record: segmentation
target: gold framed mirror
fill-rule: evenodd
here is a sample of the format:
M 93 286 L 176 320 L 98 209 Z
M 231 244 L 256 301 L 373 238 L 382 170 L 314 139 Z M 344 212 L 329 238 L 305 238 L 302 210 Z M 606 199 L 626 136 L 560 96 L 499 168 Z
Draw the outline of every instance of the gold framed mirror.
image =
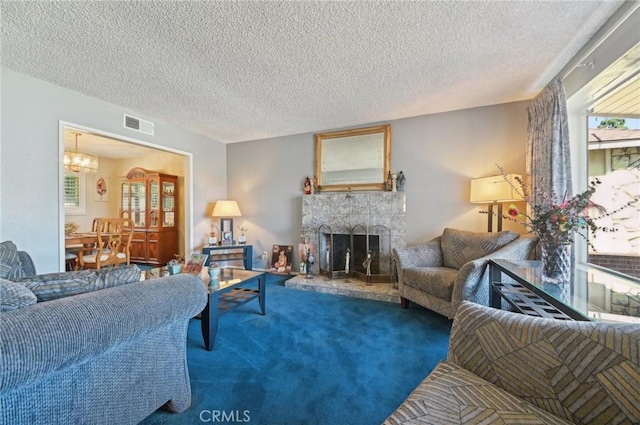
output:
M 391 152 L 391 124 L 385 125 L 315 134 L 315 172 L 318 188 L 322 191 L 371 190 L 384 190 L 387 176 L 390 170 Z

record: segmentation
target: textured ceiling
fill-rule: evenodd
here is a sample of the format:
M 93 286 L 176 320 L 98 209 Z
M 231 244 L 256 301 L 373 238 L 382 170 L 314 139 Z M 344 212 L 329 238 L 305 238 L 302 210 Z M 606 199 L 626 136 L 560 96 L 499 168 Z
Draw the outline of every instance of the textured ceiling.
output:
M 2 35 L 1 66 L 86 94 L 226 143 L 329 130 L 414 116 L 534 98 L 617 9 L 623 1 L 563 1 L 285 2 L 200 2 L 183 1 L 1 2 Z

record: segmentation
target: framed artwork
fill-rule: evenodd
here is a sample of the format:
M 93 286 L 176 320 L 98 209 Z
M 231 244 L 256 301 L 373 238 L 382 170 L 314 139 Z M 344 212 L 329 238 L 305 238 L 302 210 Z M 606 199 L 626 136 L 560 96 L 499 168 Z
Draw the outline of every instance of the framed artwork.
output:
M 285 274 L 290 274 L 293 255 L 293 245 L 273 245 L 271 262 L 270 267 L 270 272 L 274 273 Z
M 93 200 L 100 202 L 109 202 L 111 188 L 109 184 L 109 178 L 107 177 L 97 176 L 95 179 L 93 189 Z
M 194 274 L 200 274 L 205 263 L 208 257 L 208 254 L 203 254 L 193 253 L 190 257 L 184 268 L 184 272 Z

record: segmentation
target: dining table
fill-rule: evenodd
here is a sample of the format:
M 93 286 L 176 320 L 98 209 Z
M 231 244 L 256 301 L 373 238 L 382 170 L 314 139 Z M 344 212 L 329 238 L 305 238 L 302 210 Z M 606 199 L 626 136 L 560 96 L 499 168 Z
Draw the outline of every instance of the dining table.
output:
M 96 245 L 98 240 L 97 232 L 84 232 L 82 233 L 74 233 L 65 235 L 65 248 L 86 247 L 92 247 Z

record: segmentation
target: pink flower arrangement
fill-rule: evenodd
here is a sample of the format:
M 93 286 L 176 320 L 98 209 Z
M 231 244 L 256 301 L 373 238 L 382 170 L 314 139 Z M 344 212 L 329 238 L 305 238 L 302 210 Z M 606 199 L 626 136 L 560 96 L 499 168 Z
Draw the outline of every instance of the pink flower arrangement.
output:
M 632 201 L 609 214 L 604 208 L 590 200 L 600 182 L 597 178 L 590 182 L 588 189 L 570 198 L 564 197 L 561 203 L 556 203 L 555 193 L 547 193 L 540 191 L 536 191 L 538 203 L 534 203 L 533 199 L 521 178 L 516 178 L 519 188 L 507 179 L 504 170 L 498 166 L 502 174 L 509 183 L 520 195 L 530 207 L 530 213 L 522 212 L 513 204 L 508 207 L 507 214 L 502 217 L 510 220 L 519 222 L 540 238 L 541 242 L 550 245 L 567 245 L 573 243 L 573 233 L 575 232 L 588 241 L 586 230 L 590 230 L 594 238 L 597 231 L 613 231 L 617 229 L 598 226 L 594 220 L 606 216 L 625 208 L 636 201 Z M 524 221 L 517 220 L 518 217 L 525 219 Z

